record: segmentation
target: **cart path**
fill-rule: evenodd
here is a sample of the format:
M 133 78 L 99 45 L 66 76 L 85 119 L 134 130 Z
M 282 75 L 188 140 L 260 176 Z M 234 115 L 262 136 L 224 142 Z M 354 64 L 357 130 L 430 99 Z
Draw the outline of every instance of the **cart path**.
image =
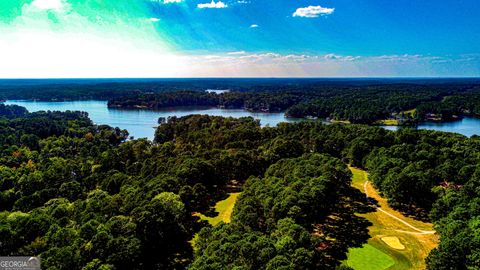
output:
M 417 232 L 411 232 L 399 230 L 395 231 L 406 233 L 415 234 L 433 234 L 436 232 L 434 231 L 428 231 L 422 230 L 416 227 L 402 219 L 395 216 L 379 207 L 378 207 L 373 203 L 370 200 L 370 199 L 367 188 L 369 182 L 367 179 L 364 184 L 364 190 L 367 200 L 379 211 L 391 217 L 405 225 L 412 229 L 416 231 Z

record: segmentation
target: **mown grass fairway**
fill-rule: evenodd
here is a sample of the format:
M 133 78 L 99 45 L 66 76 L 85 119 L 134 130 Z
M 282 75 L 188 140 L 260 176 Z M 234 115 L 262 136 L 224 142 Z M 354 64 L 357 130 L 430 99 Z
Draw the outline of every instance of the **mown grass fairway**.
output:
M 368 229 L 371 237 L 366 245 L 360 249 L 371 249 L 367 246 L 373 247 L 382 253 L 387 255 L 393 260 L 394 264 L 383 268 L 373 268 L 381 264 L 376 263 L 378 255 L 370 250 L 360 252 L 359 249 L 350 249 L 346 263 L 356 270 L 385 269 L 425 269 L 425 259 L 428 254 L 438 243 L 438 237 L 434 234 L 425 234 L 415 230 L 398 220 L 388 215 L 390 214 L 404 221 L 420 230 L 429 231 L 433 230 L 432 224 L 419 221 L 405 216 L 388 206 L 386 199 L 382 198 L 371 184 L 364 185 L 368 179 L 368 175 L 365 171 L 355 168 L 350 168 L 353 174 L 352 185 L 362 191 L 367 190 L 369 197 L 373 198 L 377 201 L 380 208 L 389 214 L 377 210 L 377 211 L 361 215 L 374 224 Z M 393 248 L 381 239 L 385 237 L 397 237 L 399 242 L 406 248 L 401 250 Z M 365 263 L 359 263 L 357 258 L 362 258 Z
M 384 253 L 378 249 L 366 243 L 363 247 L 359 248 L 354 248 L 350 250 L 348 254 L 347 265 L 355 269 L 364 270 L 380 270 L 387 269 L 395 264 L 395 261 L 388 255 Z
M 226 222 L 224 223 L 229 223 L 231 219 L 231 215 L 236 201 L 240 193 L 230 193 L 227 199 L 217 202 L 215 206 L 215 210 L 218 214 L 217 216 L 213 217 L 208 217 L 202 214 L 198 214 L 198 216 L 203 220 L 207 220 L 213 227 L 221 221 Z

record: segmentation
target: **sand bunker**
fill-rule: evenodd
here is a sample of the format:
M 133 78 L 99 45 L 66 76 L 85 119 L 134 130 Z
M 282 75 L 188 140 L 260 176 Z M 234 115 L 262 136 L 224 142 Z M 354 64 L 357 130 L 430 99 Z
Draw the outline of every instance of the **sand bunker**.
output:
M 401 250 L 405 249 L 405 247 L 400 241 L 398 237 L 390 236 L 386 236 L 388 237 L 382 237 L 381 240 L 387 244 L 389 246 L 395 249 Z

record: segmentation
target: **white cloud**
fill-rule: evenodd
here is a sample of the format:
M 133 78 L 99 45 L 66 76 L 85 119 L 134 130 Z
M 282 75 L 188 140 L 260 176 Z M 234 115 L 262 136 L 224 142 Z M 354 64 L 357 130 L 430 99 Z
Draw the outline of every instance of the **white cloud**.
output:
M 155 17 L 153 17 L 148 19 L 152 22 L 156 22 L 160 21 L 160 19 Z
M 293 13 L 293 17 L 298 17 L 315 18 L 321 16 L 329 15 L 333 13 L 335 9 L 333 8 L 327 8 L 319 6 L 307 6 L 309 7 L 299 8 Z
M 224 8 L 228 7 L 224 2 L 220 1 L 216 2 L 213 0 L 209 3 L 202 3 L 197 5 L 197 7 L 202 9 L 205 8 Z
M 394 55 L 362 56 L 340 55 L 331 53 L 315 55 L 301 54 L 292 54 L 288 55 L 269 52 L 256 53 L 208 55 L 184 56 L 189 63 L 194 77 L 200 77 L 204 76 L 215 77 L 308 77 L 352 77 L 378 76 L 382 77 L 403 76 L 433 76 L 444 75 L 478 76 L 480 69 L 480 55 L 465 55 L 452 59 L 439 56 L 423 55 Z M 467 61 L 464 66 L 469 66 L 467 70 L 456 71 L 456 64 L 448 64 L 452 61 Z
M 183 2 L 183 0 L 148 0 L 151 2 L 161 4 L 168 4 L 179 3 Z
M 64 9 L 65 8 L 67 4 L 62 0 L 34 0 L 31 4 L 32 6 L 42 10 L 55 10 L 59 11 Z
M 256 24 L 253 24 L 249 27 L 252 28 L 257 28 L 260 26 Z
M 235 51 L 237 52 L 232 52 L 226 53 L 229 55 L 243 55 L 247 53 L 244 51 Z
M 325 60 L 340 61 L 353 61 L 357 60 L 361 58 L 360 56 L 344 56 L 338 55 L 331 53 L 323 56 L 323 57 Z
M 270 65 L 275 65 L 278 67 L 282 67 L 301 64 L 308 65 L 313 65 L 332 66 L 339 65 L 362 64 L 375 62 L 384 64 L 391 63 L 400 64 L 406 62 L 412 63 L 425 62 L 425 63 L 444 58 L 433 56 L 411 55 L 387 55 L 364 57 L 358 56 L 330 54 L 315 55 L 299 54 L 288 54 L 288 55 L 271 52 L 259 53 L 248 53 L 244 51 L 237 52 L 229 52 L 225 54 L 184 56 L 187 59 L 198 65 L 207 65 L 212 63 L 216 63 L 223 68 L 229 66 L 237 66 L 250 67 Z M 480 57 L 472 57 L 478 61 Z

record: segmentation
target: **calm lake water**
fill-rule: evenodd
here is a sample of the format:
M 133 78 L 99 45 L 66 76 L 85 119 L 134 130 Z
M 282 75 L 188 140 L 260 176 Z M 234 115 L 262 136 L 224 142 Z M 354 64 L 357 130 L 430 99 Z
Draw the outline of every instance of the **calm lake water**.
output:
M 469 137 L 473 135 L 480 135 L 480 119 L 471 117 L 465 117 L 460 120 L 456 121 L 439 123 L 441 122 L 430 122 L 422 123 L 418 125 L 418 129 L 424 129 L 458 133 Z M 396 130 L 400 127 L 394 126 L 384 126 L 384 128 L 391 130 Z
M 156 111 L 142 110 L 132 110 L 108 109 L 106 101 L 98 101 L 94 100 L 86 101 L 56 102 L 22 101 L 11 100 L 4 103 L 7 104 L 15 104 L 25 107 L 29 112 L 42 111 L 64 111 L 68 110 L 77 111 L 85 111 L 89 113 L 89 117 L 97 124 L 105 124 L 123 129 L 127 129 L 131 137 L 138 138 L 147 138 L 152 140 L 154 136 L 154 127 L 158 125 L 157 122 L 159 117 L 177 116 L 178 117 L 194 114 L 205 114 L 217 116 L 236 117 L 236 118 L 250 116 L 256 119 L 259 119 L 262 126 L 275 126 L 281 122 L 290 122 L 299 121 L 299 119 L 289 119 L 285 118 L 283 113 L 255 113 L 240 109 L 230 110 L 214 108 L 177 108 L 169 110 Z
M 275 126 L 281 122 L 293 122 L 300 121 L 300 119 L 291 119 L 285 118 L 283 113 L 254 113 L 239 109 L 234 110 L 230 110 L 214 108 L 178 108 L 167 110 L 158 111 L 109 109 L 106 101 L 100 101 L 92 100 L 88 101 L 54 102 L 21 101 L 12 100 L 4 103 L 7 104 L 16 104 L 27 108 L 30 112 L 51 110 L 52 111 L 58 111 L 75 110 L 88 112 L 91 119 L 98 124 L 104 124 L 128 130 L 131 136 L 135 138 L 147 138 L 152 140 L 154 135 L 154 127 L 157 126 L 158 117 L 178 116 L 179 117 L 194 114 L 204 114 L 228 117 L 243 117 L 250 116 L 260 120 L 261 126 Z M 418 126 L 419 129 L 426 129 L 459 133 L 469 137 L 475 134 L 480 135 L 480 119 L 468 117 L 466 117 L 458 121 L 443 123 L 424 123 Z M 383 127 L 390 130 L 396 130 L 399 128 L 391 125 Z

